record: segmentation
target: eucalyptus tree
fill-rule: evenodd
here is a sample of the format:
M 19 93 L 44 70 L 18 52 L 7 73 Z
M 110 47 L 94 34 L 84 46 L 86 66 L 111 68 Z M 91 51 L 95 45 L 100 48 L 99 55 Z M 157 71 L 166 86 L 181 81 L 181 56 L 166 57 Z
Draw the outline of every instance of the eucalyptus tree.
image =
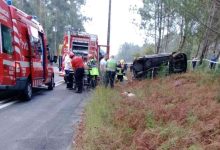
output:
M 178 51 L 184 51 L 190 54 L 194 51 L 193 54 L 199 47 L 199 43 L 203 40 L 204 36 L 203 34 L 207 26 L 205 26 L 208 20 L 210 5 L 209 5 L 211 0 L 143 0 L 143 7 L 139 9 L 138 13 L 140 14 L 142 19 L 141 24 L 141 29 L 147 30 L 147 36 L 153 36 L 155 40 L 156 49 L 155 51 L 156 53 L 164 51 L 169 51 L 170 48 L 168 48 L 169 43 L 167 42 L 172 41 L 170 34 L 176 33 L 179 37 L 179 43 L 176 49 Z

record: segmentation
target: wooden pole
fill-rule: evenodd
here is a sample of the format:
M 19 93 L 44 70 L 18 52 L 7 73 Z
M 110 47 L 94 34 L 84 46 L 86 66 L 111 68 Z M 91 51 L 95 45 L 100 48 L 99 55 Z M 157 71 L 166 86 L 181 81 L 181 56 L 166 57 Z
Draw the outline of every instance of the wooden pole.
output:
M 110 39 L 111 25 L 111 0 L 109 0 L 109 6 L 108 19 L 108 26 L 107 39 L 107 54 L 109 57 L 110 51 Z

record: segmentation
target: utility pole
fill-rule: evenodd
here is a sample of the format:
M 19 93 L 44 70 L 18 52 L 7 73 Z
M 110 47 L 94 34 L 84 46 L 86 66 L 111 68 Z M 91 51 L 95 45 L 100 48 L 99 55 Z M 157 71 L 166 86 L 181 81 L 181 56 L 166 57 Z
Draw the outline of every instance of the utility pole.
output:
M 109 0 L 109 6 L 108 19 L 108 26 L 107 39 L 107 54 L 109 57 L 110 49 L 110 38 L 111 24 L 111 0 Z

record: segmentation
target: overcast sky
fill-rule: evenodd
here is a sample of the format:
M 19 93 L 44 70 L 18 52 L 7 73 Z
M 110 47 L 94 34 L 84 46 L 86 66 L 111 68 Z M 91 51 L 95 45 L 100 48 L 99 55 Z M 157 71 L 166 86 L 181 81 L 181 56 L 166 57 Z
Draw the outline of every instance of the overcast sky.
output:
M 140 45 L 141 46 L 142 45 L 144 41 L 143 36 L 139 30 L 139 28 L 133 24 L 132 25 L 132 21 L 135 17 L 135 19 L 140 20 L 140 18 L 137 14 L 133 14 L 133 13 L 129 11 L 130 6 L 135 4 L 139 6 L 141 6 L 141 0 L 112 0 L 112 7 L 111 28 L 111 38 L 110 43 L 111 49 L 110 53 L 112 54 L 116 54 L 123 43 L 128 42 Z M 88 33 L 97 34 L 99 39 L 99 44 L 106 45 L 107 41 L 107 32 L 108 10 L 108 6 L 109 0 L 86 0 L 86 5 L 82 8 L 83 14 L 87 16 L 92 18 L 92 21 L 85 23 L 85 28 Z

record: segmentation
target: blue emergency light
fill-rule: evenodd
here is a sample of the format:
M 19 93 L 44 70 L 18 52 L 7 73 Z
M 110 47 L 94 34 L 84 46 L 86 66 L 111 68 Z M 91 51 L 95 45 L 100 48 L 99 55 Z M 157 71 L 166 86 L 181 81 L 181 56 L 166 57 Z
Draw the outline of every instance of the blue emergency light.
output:
M 6 1 L 8 5 L 12 5 L 12 0 L 6 0 Z
M 36 16 L 32 16 L 33 19 L 37 21 L 38 21 L 38 17 Z

